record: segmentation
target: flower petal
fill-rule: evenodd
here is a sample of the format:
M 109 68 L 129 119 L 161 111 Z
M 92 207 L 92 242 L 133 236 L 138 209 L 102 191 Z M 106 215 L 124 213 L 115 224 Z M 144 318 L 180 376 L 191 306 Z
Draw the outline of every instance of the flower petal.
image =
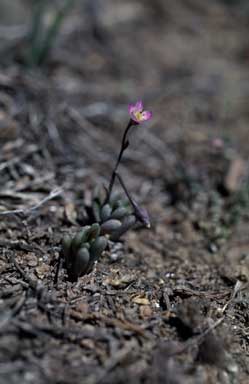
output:
M 139 101 L 135 104 L 136 111 L 142 112 L 143 110 L 143 104 L 141 100 Z
M 142 119 L 140 120 L 145 121 L 150 120 L 152 117 L 152 112 L 148 111 L 143 111 L 141 115 Z
M 132 104 L 129 104 L 128 107 L 128 111 L 130 115 L 135 111 L 136 111 L 136 105 Z

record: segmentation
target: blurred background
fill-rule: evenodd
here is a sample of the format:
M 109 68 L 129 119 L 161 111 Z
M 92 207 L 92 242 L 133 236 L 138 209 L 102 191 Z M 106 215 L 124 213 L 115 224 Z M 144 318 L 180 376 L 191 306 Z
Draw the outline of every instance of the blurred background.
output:
M 21 138 L 23 143 L 36 143 L 50 153 L 49 167 L 56 163 L 67 165 L 69 174 L 73 162 L 74 174 L 79 173 L 80 182 L 86 178 L 91 184 L 98 177 L 106 181 L 118 150 L 121 135 L 128 118 L 127 105 L 139 99 L 143 100 L 146 108 L 153 111 L 153 119 L 149 126 L 139 128 L 133 136 L 134 143 L 127 154 L 123 171 L 134 190 L 141 194 L 141 184 L 147 194 L 157 195 L 165 186 L 173 184 L 176 174 L 181 178 L 183 164 L 198 178 L 207 176 L 212 162 L 208 155 L 211 143 L 216 143 L 222 147 L 225 142 L 228 158 L 236 156 L 236 151 L 248 155 L 249 46 L 247 39 L 249 16 L 249 7 L 247 1 L 214 0 L 207 2 L 196 0 L 157 0 L 107 1 L 93 0 L 63 0 L 57 1 L 35 0 L 2 0 L 0 6 L 0 89 L 1 125 L 0 138 L 4 140 Z M 167 201 L 171 199 L 164 190 L 163 197 Z M 65 172 L 67 168 L 59 167 L 58 173 Z

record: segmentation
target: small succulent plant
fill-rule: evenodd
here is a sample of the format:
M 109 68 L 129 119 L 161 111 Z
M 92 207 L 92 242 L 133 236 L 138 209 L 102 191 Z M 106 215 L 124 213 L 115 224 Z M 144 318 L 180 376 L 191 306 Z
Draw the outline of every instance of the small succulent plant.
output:
M 92 221 L 100 224 L 101 234 L 106 235 L 112 240 L 115 241 L 136 223 L 136 218 L 133 212 L 132 207 L 128 199 L 122 199 L 120 192 L 114 192 L 111 196 L 108 202 L 106 202 L 106 196 L 101 190 L 97 189 L 93 194 L 92 201 L 90 207 L 88 207 L 88 211 Z
M 118 172 L 118 168 L 124 153 L 129 145 L 128 134 L 131 128 L 151 119 L 152 113 L 148 111 L 144 111 L 142 102 L 140 101 L 133 105 L 129 105 L 128 109 L 130 117 L 129 122 L 124 132 L 118 157 L 112 173 L 108 188 L 105 190 L 98 188 L 94 191 L 90 206 L 86 207 L 89 219 L 88 221 L 90 225 L 84 226 L 81 231 L 72 237 L 65 236 L 62 243 L 62 254 L 68 274 L 70 280 L 75 281 L 81 276 L 90 272 L 94 265 L 108 245 L 108 240 L 114 241 L 118 241 L 121 236 L 130 229 L 139 224 L 147 228 L 151 227 L 147 211 L 136 203 L 129 192 L 122 178 Z M 117 178 L 127 198 L 124 200 L 118 192 L 113 191 L 114 182 Z
M 73 281 L 77 281 L 78 277 L 88 273 L 92 270 L 94 264 L 99 258 L 107 246 L 108 241 L 106 236 L 100 236 L 101 229 L 99 224 L 95 223 L 94 225 L 88 226 L 83 227 L 82 230 L 72 237 L 67 235 L 63 238 L 62 245 L 62 254 L 64 258 L 66 268 L 68 272 L 69 279 Z

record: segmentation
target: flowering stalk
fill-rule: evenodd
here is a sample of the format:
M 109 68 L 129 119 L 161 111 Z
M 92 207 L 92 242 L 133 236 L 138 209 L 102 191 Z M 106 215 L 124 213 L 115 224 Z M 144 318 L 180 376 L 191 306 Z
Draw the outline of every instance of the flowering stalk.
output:
M 110 198 L 115 179 L 117 175 L 117 171 L 123 155 L 124 151 L 128 148 L 129 144 L 129 140 L 127 138 L 128 133 L 131 127 L 134 126 L 151 119 L 152 115 L 151 111 L 146 111 L 143 109 L 143 105 L 142 101 L 139 101 L 135 104 L 130 104 L 128 108 L 130 119 L 128 124 L 124 132 L 121 144 L 121 146 L 118 158 L 112 174 L 108 189 L 107 190 L 107 195 L 105 200 L 105 204 L 108 203 Z
M 115 181 L 117 170 L 121 161 L 124 151 L 128 148 L 129 144 L 127 137 L 129 130 L 133 125 L 137 125 L 136 124 L 131 118 L 124 132 L 121 144 L 121 146 L 118 158 L 112 174 L 108 189 L 107 190 L 107 196 L 105 202 L 105 203 L 109 202 L 109 201 L 114 183 Z
M 120 175 L 116 172 L 116 176 L 118 179 L 122 187 L 134 210 L 134 214 L 137 220 L 138 220 L 148 228 L 151 226 L 148 213 L 146 209 L 139 206 L 131 196 L 126 187 L 123 180 Z

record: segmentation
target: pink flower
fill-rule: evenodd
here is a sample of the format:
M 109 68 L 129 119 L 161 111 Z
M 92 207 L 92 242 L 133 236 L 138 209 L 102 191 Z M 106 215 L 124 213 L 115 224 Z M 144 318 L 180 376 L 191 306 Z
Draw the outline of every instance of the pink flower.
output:
M 149 120 L 152 118 L 152 112 L 143 110 L 143 105 L 142 101 L 139 101 L 135 104 L 130 104 L 128 108 L 129 114 L 131 118 L 135 123 L 139 124 Z

